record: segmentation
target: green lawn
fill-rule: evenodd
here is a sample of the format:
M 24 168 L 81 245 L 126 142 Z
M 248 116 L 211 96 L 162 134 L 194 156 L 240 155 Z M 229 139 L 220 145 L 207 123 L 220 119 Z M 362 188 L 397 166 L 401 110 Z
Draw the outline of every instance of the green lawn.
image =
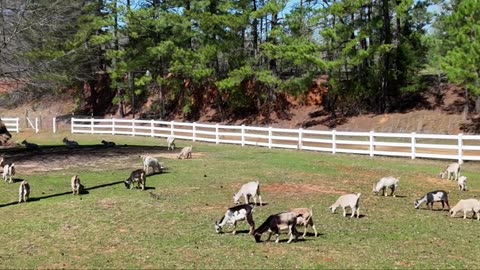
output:
M 461 198 L 479 198 L 479 164 L 472 162 L 465 163 L 461 172 L 468 177 L 468 191 L 460 193 L 453 182 L 435 178 L 449 161 L 415 160 L 400 158 L 371 158 L 366 156 L 330 154 L 249 147 L 193 143 L 193 160 L 178 160 L 166 150 L 166 141 L 152 138 L 56 134 L 27 136 L 29 141 L 62 149 L 59 142 L 66 135 L 84 145 L 96 145 L 104 138 L 122 145 L 118 150 L 125 155 L 115 164 L 116 155 L 112 149 L 86 147 L 63 153 L 84 161 L 50 171 L 21 170 L 36 159 L 35 155 L 12 151 L 6 152 L 17 159 L 17 178 L 28 180 L 32 188 L 31 201 L 17 205 L 19 183 L 9 184 L 2 182 L 0 190 L 0 239 L 2 246 L 0 253 L 0 268 L 240 268 L 244 269 L 259 268 L 477 268 L 480 261 L 477 253 L 480 248 L 480 221 L 449 217 L 446 211 L 428 211 L 424 204 L 419 211 L 413 208 L 413 201 L 429 191 L 443 189 L 449 191 L 451 207 Z M 261 182 L 262 198 L 267 205 L 255 208 L 254 217 L 257 227 L 270 215 L 296 207 L 313 207 L 315 224 L 320 235 L 316 238 L 309 234 L 305 240 L 286 244 L 286 234 L 281 236 L 281 243 L 268 242 L 256 243 L 248 233 L 248 225 L 244 222 L 239 223 L 237 235 L 215 233 L 214 224 L 232 204 L 232 196 L 243 183 L 257 179 Z M 147 177 L 147 191 L 126 189 L 122 182 L 132 170 L 143 166 L 138 155 L 144 153 L 156 155 L 169 167 L 169 172 Z M 344 218 L 338 210 L 336 214 L 329 213 L 328 208 L 340 194 L 361 192 L 361 219 Z M 391 175 L 401 178 L 397 198 L 376 196 L 371 193 L 372 184 L 382 177 Z M 70 178 L 75 172 L 79 175 L 89 194 L 74 197 L 70 192 Z M 44 150 L 39 160 L 47 160 L 56 168 L 55 162 L 66 159 Z M 177 141 L 177 147 L 192 145 L 190 141 Z M 16 141 L 24 140 L 25 134 L 14 134 Z M 22 156 L 27 160 L 22 168 Z M 111 165 L 101 168 L 104 162 Z

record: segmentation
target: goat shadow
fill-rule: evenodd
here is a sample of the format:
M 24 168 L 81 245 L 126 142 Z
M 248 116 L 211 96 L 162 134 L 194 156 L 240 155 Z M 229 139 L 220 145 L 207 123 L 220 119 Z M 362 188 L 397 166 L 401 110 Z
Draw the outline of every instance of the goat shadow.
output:
M 367 216 L 363 214 L 361 214 L 359 215 L 358 218 L 357 217 L 355 214 L 354 218 L 351 218 L 351 213 L 347 213 L 347 214 L 344 218 L 353 219 L 361 219 Z M 343 218 L 343 216 L 343 214 L 341 213 L 338 214 L 342 215 Z
M 299 242 L 303 242 L 310 241 L 310 239 L 300 238 L 299 238 L 295 240 L 296 239 L 292 240 L 291 244 L 292 243 Z M 288 242 L 289 239 L 287 238 L 283 239 L 281 239 L 280 238 L 279 243 L 284 243 Z M 275 240 L 270 239 L 270 241 L 263 241 L 260 243 L 266 243 L 273 242 L 274 244 Z M 272 237 L 273 239 L 273 236 Z
M 266 206 L 270 204 L 267 203 L 261 203 L 263 204 L 258 203 L 256 204 L 252 202 L 250 202 L 249 205 L 258 206 Z
M 18 178 L 12 178 L 12 183 L 15 183 L 24 181 L 26 179 Z

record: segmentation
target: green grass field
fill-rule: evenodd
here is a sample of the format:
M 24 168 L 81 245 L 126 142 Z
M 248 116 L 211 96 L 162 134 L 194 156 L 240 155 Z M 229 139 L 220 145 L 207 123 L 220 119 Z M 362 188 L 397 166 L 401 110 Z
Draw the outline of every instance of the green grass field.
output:
M 38 160 L 51 162 L 55 170 L 35 170 L 22 165 L 22 154 L 31 164 L 36 160 L 34 155 L 16 152 L 17 178 L 28 180 L 32 188 L 31 199 L 28 203 L 17 204 L 19 182 L 13 184 L 1 183 L 0 192 L 0 268 L 143 268 L 347 268 L 477 268 L 480 261 L 477 253 L 480 248 L 480 222 L 476 220 L 449 217 L 447 211 L 429 211 L 424 204 L 419 211 L 414 209 L 413 201 L 429 191 L 443 189 L 449 191 L 451 207 L 462 198 L 478 198 L 480 189 L 479 178 L 479 164 L 472 162 L 465 163 L 461 171 L 469 178 L 467 192 L 459 192 L 454 182 L 435 178 L 449 161 L 415 160 L 400 158 L 383 158 L 352 155 L 342 155 L 248 147 L 193 143 L 194 151 L 193 160 L 178 160 L 169 155 L 163 139 L 82 135 L 69 135 L 70 139 L 78 140 L 81 145 L 95 145 L 103 138 L 115 141 L 129 152 L 116 163 L 116 154 L 109 153 L 112 149 L 94 149 L 87 147 L 66 152 L 66 158 L 49 157 L 55 153 L 42 152 Z M 237 235 L 233 236 L 227 226 L 225 234 L 215 234 L 214 224 L 232 204 L 232 196 L 243 183 L 259 179 L 265 206 L 255 207 L 254 218 L 257 227 L 270 215 L 295 207 L 312 207 L 319 236 L 315 238 L 310 233 L 305 240 L 286 244 L 287 234 L 282 234 L 280 243 L 269 242 L 255 243 L 245 222 L 239 222 Z M 147 178 L 147 190 L 127 190 L 121 181 L 127 177 L 132 169 L 141 168 L 140 153 L 149 153 L 159 157 L 169 168 L 169 173 L 153 175 Z M 328 208 L 341 194 L 361 192 L 361 219 L 343 218 L 341 211 L 333 215 Z M 371 193 L 372 185 L 382 177 L 390 175 L 400 177 L 400 184 L 397 198 L 376 196 Z M 62 149 L 59 143 L 66 134 L 46 135 L 29 136 L 29 141 Z M 75 172 L 79 175 L 89 194 L 74 197 L 70 192 L 70 178 Z M 72 166 L 65 166 L 54 162 L 69 160 L 69 155 L 74 157 Z M 191 145 L 189 141 L 177 141 L 177 147 Z M 21 141 L 25 135 L 20 133 L 13 139 Z M 102 163 L 111 164 L 104 169 Z M 82 154 L 93 151 L 89 156 Z

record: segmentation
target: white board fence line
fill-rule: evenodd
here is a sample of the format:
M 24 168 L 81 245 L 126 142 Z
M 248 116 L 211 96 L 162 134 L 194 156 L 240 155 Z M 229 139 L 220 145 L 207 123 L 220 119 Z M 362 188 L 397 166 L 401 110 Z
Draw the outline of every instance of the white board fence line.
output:
M 10 132 L 14 132 L 19 133 L 19 118 L 2 118 L 4 117 L 0 118 L 5 125 L 8 131 Z
M 306 130 L 301 128 L 297 129 L 285 129 L 269 127 L 232 126 L 228 125 L 191 123 L 184 122 L 128 119 L 117 119 L 71 118 L 71 133 L 102 134 L 159 137 L 165 138 L 171 136 L 180 139 L 217 143 L 261 146 L 271 148 L 281 148 L 339 153 L 361 154 L 372 156 L 389 156 L 417 158 L 450 159 L 459 161 L 470 160 L 476 161 L 480 160 L 480 135 L 451 135 L 406 133 L 348 132 L 332 130 L 328 131 Z

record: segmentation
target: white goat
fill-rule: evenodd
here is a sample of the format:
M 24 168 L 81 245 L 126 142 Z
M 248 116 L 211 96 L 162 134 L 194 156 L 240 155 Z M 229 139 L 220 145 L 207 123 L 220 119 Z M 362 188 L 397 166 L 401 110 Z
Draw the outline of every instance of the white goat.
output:
M 78 175 L 73 175 L 71 179 L 71 186 L 73 194 L 74 195 L 78 195 L 82 193 L 84 188 L 85 187 L 81 184 L 80 179 Z
M 78 142 L 72 140 L 68 140 L 66 136 L 63 140 L 63 143 L 69 148 L 74 148 L 79 146 Z
M 480 213 L 479 215 L 480 207 L 480 202 L 476 199 L 464 199 L 466 200 L 461 200 L 452 208 L 450 210 L 451 217 L 455 216 L 457 212 L 462 211 L 464 212 L 463 218 L 466 219 L 466 215 L 468 211 L 473 211 L 473 213 L 472 220 L 475 216 L 477 216 L 477 220 L 480 220 Z
M 176 145 L 175 144 L 175 137 L 171 136 L 166 139 L 167 141 L 167 150 L 174 150 Z
M 191 159 L 192 157 L 192 146 L 186 146 L 188 147 L 184 147 L 181 151 L 177 157 L 179 159 Z
M 162 173 L 165 168 L 156 158 L 149 156 L 143 156 L 143 155 L 139 157 L 141 157 L 143 161 L 143 170 L 148 174 L 150 166 L 152 169 L 152 174 L 157 173 Z
M 27 201 L 29 198 L 30 192 L 31 190 L 30 186 L 26 180 L 23 180 L 20 185 L 19 188 L 19 199 L 18 203 L 21 203 L 22 201 L 27 202 Z
M 459 173 L 460 175 L 461 164 L 459 163 L 451 163 L 446 167 L 445 171 L 439 174 L 440 178 L 445 178 L 448 180 L 453 180 L 458 181 Z M 453 178 L 453 179 L 450 178 L 454 177 Z
M 294 208 L 289 210 L 289 212 L 295 213 L 297 216 L 297 226 L 304 226 L 304 232 L 302 236 L 303 239 L 306 235 L 307 231 L 307 227 L 310 225 L 313 228 L 315 235 L 316 238 L 318 234 L 315 226 L 313 222 L 313 212 L 311 208 Z
M 276 243 L 280 242 L 279 241 L 279 236 L 280 230 L 288 229 L 289 239 L 287 243 L 291 243 L 293 237 L 298 238 L 298 233 L 296 229 L 297 219 L 297 214 L 290 212 L 284 212 L 286 213 L 281 213 L 269 216 L 265 222 L 259 227 L 255 230 L 253 234 L 256 242 L 261 242 L 261 238 L 262 234 L 268 231 L 269 233 L 268 239 L 266 241 L 270 240 L 272 233 L 275 233 L 276 237 Z
M 348 194 L 340 196 L 335 203 L 330 206 L 332 213 L 336 213 L 335 212 L 338 207 L 342 207 L 343 211 L 343 215 L 345 218 L 347 214 L 346 211 L 346 207 L 350 207 L 352 212 L 351 214 L 351 218 L 353 218 L 355 214 L 355 212 L 358 219 L 359 217 L 359 209 L 360 197 L 361 193 L 356 193 L 358 194 Z
M 22 143 L 23 144 L 24 144 L 27 150 L 31 151 L 38 150 L 39 148 L 39 146 L 37 144 L 28 142 L 27 140 L 23 140 Z
M 467 177 L 462 175 L 462 176 L 459 177 L 458 180 L 457 184 L 459 188 L 459 190 L 464 191 L 466 191 L 466 187 Z
M 236 222 L 246 220 L 250 227 L 250 234 L 252 234 L 255 228 L 255 224 L 253 218 L 253 207 L 247 204 L 243 204 L 245 205 L 240 205 L 232 207 L 227 210 L 225 214 L 219 222 L 215 221 L 215 229 L 217 233 L 222 232 L 222 228 L 227 224 L 233 225 L 234 227 L 232 234 L 235 235 L 236 233 Z
M 373 189 L 372 191 L 376 194 L 381 191 L 382 191 L 382 195 L 387 196 L 386 189 L 389 188 L 391 189 L 391 196 L 395 197 L 395 191 L 397 190 L 399 182 L 399 179 L 398 179 L 391 176 L 387 177 L 381 178 L 377 184 L 373 184 Z
M 15 168 L 14 163 L 10 163 L 12 164 L 8 164 L 4 165 L 3 171 L 3 175 L 2 176 L 4 181 L 7 182 L 7 178 L 9 180 L 8 183 L 12 183 L 12 177 L 15 176 Z
M 241 186 L 240 190 L 236 193 L 233 196 L 233 200 L 234 204 L 239 204 L 239 200 L 241 196 L 243 196 L 245 201 L 244 200 L 245 204 L 249 204 L 249 198 L 253 196 L 254 202 L 254 204 L 257 205 L 257 198 L 256 200 L 257 196 L 261 205 L 263 205 L 260 192 L 260 188 L 259 181 L 254 182 L 252 181 Z

